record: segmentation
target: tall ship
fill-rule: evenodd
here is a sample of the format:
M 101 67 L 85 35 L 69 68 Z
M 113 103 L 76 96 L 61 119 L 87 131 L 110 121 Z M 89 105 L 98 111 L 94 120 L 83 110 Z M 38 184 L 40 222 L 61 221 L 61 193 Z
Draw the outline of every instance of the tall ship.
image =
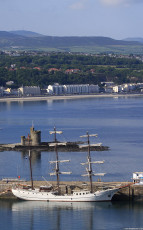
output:
M 59 180 L 60 174 L 71 174 L 71 172 L 61 172 L 59 166 L 60 162 L 61 163 L 69 162 L 69 160 L 59 160 L 58 149 L 58 144 L 59 144 L 57 140 L 56 135 L 62 133 L 62 131 L 57 131 L 55 127 L 54 130 L 49 132 L 51 133 L 49 134 L 54 135 L 54 142 L 50 145 L 54 145 L 56 157 L 56 160 L 49 163 L 54 164 L 55 164 L 55 171 L 49 175 L 55 175 L 56 177 L 57 184 L 57 188 L 55 191 L 52 186 L 51 188 L 50 186 L 44 189 L 38 188 L 34 188 L 33 183 L 32 169 L 31 162 L 31 155 L 29 150 L 29 154 L 31 178 L 31 187 L 29 188 L 19 187 L 19 186 L 12 188 L 12 193 L 18 198 L 24 200 L 38 201 L 59 202 L 90 202 L 107 201 L 111 201 L 111 200 L 114 195 L 120 188 L 115 187 L 113 188 L 104 189 L 94 192 L 93 189 L 93 179 L 92 181 L 93 176 L 104 176 L 105 173 L 94 174 L 92 169 L 92 165 L 95 164 L 101 164 L 105 162 L 103 161 L 92 161 L 91 159 L 90 146 L 90 137 L 94 137 L 98 135 L 96 134 L 89 134 L 87 131 L 86 135 L 81 136 L 82 138 L 86 138 L 87 142 L 86 146 L 83 147 L 87 147 L 88 151 L 87 156 L 87 162 L 81 164 L 86 166 L 86 174 L 82 175 L 83 176 L 88 176 L 90 184 L 90 189 L 88 190 L 74 190 L 73 189 L 72 194 L 68 194 L 68 192 L 62 194 L 60 188 L 60 184 Z M 62 143 L 63 145 L 66 143 Z

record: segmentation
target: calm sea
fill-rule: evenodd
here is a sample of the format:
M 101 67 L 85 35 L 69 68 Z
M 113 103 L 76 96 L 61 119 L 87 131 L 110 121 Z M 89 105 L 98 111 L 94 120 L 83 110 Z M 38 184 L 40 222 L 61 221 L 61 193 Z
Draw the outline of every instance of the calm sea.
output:
M 30 127 L 34 124 L 35 130 L 42 130 L 42 141 L 48 141 L 53 140 L 49 133 L 55 125 L 58 130 L 63 131 L 63 134 L 58 136 L 59 141 L 76 141 L 81 140 L 79 137 L 89 131 L 89 133 L 97 133 L 99 137 L 91 139 L 94 144 L 100 142 L 104 145 L 109 146 L 110 150 L 102 152 L 92 152 L 92 160 L 105 160 L 104 165 L 94 167 L 94 172 L 103 172 L 107 173 L 104 178 L 101 178 L 102 181 L 132 181 L 132 173 L 136 171 L 143 171 L 143 97 L 115 97 L 113 98 L 73 99 L 69 100 L 51 100 L 28 102 L 0 102 L 0 143 L 16 143 L 20 142 L 20 137 L 24 135 L 28 135 Z M 2 224 L 2 229 L 87 229 L 120 229 L 132 227 L 136 228 L 143 227 L 143 223 L 142 216 L 143 208 L 142 204 L 114 204 L 110 203 L 94 204 L 82 204 L 54 205 L 46 203 L 18 202 L 0 201 L 0 224 Z M 21 176 L 22 178 L 29 179 L 29 163 L 27 159 L 27 152 L 6 152 L 0 152 L 0 178 Z M 62 152 L 58 154 L 60 159 L 70 159 L 70 163 L 61 164 L 61 170 L 66 171 L 72 171 L 72 175 L 62 176 L 60 180 L 85 180 L 85 178 L 81 178 L 80 174 L 85 173 L 84 168 L 80 163 L 86 161 L 86 153 L 82 152 Z M 34 179 L 40 180 L 44 177 L 47 181 L 56 179 L 48 174 L 53 171 L 53 166 L 49 164 L 49 160 L 54 160 L 55 156 L 54 152 L 38 152 L 32 154 L 32 163 Z
M 143 229 L 143 204 L 137 203 L 130 204 L 128 203 L 112 203 L 108 202 L 96 203 L 56 203 L 40 202 L 22 201 L 16 202 L 4 201 L 0 201 L 0 229 L 5 230 L 67 230 L 65 229 L 72 230 L 117 230 L 126 229 L 124 230 L 133 229 Z

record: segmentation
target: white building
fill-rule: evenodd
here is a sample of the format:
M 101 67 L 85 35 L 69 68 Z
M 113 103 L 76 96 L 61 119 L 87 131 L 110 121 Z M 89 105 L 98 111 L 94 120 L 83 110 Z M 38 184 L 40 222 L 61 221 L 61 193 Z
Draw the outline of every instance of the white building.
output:
M 18 91 L 19 95 L 24 96 L 36 96 L 41 95 L 41 91 L 39 86 L 23 86 L 19 88 Z
M 53 95 L 51 94 L 55 95 L 59 95 L 64 93 L 64 89 L 63 85 L 55 84 L 53 85 L 49 85 L 47 89 L 47 93 Z
M 122 86 L 120 85 L 115 86 L 113 87 L 113 91 L 114 93 L 118 93 L 122 92 Z
M 133 175 L 133 182 L 140 184 L 143 184 L 143 172 L 134 172 Z
M 138 83 L 136 84 L 137 88 L 143 88 L 143 83 Z
M 99 91 L 99 86 L 97 85 L 82 84 L 80 85 L 76 84 L 78 85 L 61 85 L 56 84 L 52 85 L 49 85 L 47 89 L 47 93 L 56 95 L 65 94 L 81 94 L 98 93 Z
M 116 93 L 125 92 L 129 92 L 133 91 L 137 89 L 137 85 L 136 84 L 132 84 L 128 83 L 130 84 L 125 84 L 121 85 L 113 86 L 113 92 Z
M 5 88 L 3 92 L 4 95 L 11 95 L 11 88 Z
M 107 87 L 105 87 L 105 92 L 108 93 L 113 93 L 113 87 L 111 86 Z
M 10 86 L 14 84 L 14 81 L 9 81 L 5 83 L 7 84 L 5 85 Z
M 89 93 L 99 93 L 99 88 L 101 88 L 97 85 L 89 85 Z
M 127 92 L 134 91 L 136 88 L 136 84 L 124 84 L 123 87 L 123 92 Z

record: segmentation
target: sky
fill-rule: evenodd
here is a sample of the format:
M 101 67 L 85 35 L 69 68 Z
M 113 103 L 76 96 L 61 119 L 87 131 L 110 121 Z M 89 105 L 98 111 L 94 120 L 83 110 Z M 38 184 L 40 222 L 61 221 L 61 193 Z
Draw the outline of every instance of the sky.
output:
M 143 0 L 0 0 L 0 31 L 22 30 L 26 30 L 35 32 L 51 36 L 99 36 L 110 37 L 116 39 L 122 39 L 130 37 L 143 37 Z

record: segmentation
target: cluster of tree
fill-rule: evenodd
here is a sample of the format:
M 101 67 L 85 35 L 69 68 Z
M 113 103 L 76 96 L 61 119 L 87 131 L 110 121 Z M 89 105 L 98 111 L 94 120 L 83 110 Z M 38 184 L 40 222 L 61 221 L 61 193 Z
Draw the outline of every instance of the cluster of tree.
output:
M 5 86 L 7 81 L 14 81 L 13 87 L 18 87 L 22 85 L 38 85 L 41 87 L 43 87 L 56 82 L 60 84 L 99 84 L 104 81 L 112 81 L 118 84 L 128 83 L 132 82 L 143 82 L 143 62 L 135 58 L 129 58 L 111 57 L 107 55 L 86 55 L 76 54 L 54 53 L 56 54 L 38 55 L 23 55 L 15 57 L 3 54 L 0 55 L 0 86 Z M 68 69 L 79 69 L 78 73 L 69 73 L 64 72 Z M 50 68 L 55 68 L 59 71 L 49 71 Z M 39 67 L 39 69 L 35 69 L 35 67 Z

